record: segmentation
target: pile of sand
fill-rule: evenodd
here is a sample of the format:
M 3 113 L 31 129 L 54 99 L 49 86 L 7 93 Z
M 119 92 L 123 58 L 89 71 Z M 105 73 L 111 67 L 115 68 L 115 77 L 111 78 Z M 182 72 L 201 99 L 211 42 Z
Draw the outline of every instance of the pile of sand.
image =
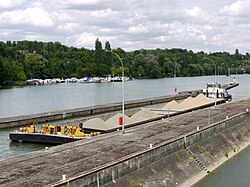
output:
M 210 98 L 208 98 L 203 94 L 202 93 L 197 96 L 193 98 L 191 97 L 189 97 L 185 99 L 180 103 L 178 103 L 174 100 L 173 100 L 165 105 L 162 109 L 179 110 L 185 110 L 197 107 L 208 104 L 214 102 L 214 100 Z
M 195 104 L 195 98 L 189 97 L 184 100 L 179 104 L 180 108 L 180 109 L 184 110 L 196 107 Z
M 83 124 L 84 128 L 97 129 L 107 130 L 109 129 L 118 128 L 122 126 L 119 123 L 119 118 L 123 116 L 122 115 L 121 113 L 118 113 L 116 114 L 107 120 L 105 121 L 99 118 L 95 118 L 88 120 Z M 142 109 L 136 113 L 131 117 L 129 117 L 125 115 L 125 125 L 134 123 L 157 117 L 158 115 L 148 109 Z
M 83 126 L 84 128 L 97 129 L 108 129 L 108 126 L 107 125 L 102 119 L 98 118 L 95 118 L 88 120 L 84 123 L 83 122 Z
M 199 104 L 206 104 L 214 102 L 214 99 L 213 98 L 209 98 L 205 96 L 205 95 L 201 93 L 201 95 L 200 93 L 197 97 L 196 95 L 196 102 Z
M 113 116 L 106 121 L 105 122 L 108 126 L 110 128 L 116 128 L 120 127 L 119 123 L 119 119 L 122 115 L 121 113 L 117 113 L 117 114 Z M 132 123 L 131 122 L 130 118 L 129 117 L 125 115 L 124 117 L 125 119 L 125 125 L 128 124 Z
M 164 106 L 163 105 L 162 109 L 167 109 L 165 110 L 172 109 L 179 109 L 179 103 L 178 103 L 174 100 L 172 100 L 172 101 L 168 103 Z
M 147 109 L 145 108 L 141 110 L 134 114 L 130 117 L 131 123 L 134 123 L 138 122 L 143 121 L 154 118 L 158 116 L 156 113 L 150 111 L 150 109 Z

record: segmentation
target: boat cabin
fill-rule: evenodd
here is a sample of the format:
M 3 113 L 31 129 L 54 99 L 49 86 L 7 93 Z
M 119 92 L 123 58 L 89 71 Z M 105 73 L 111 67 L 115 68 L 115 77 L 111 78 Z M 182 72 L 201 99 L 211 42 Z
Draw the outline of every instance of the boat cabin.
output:
M 209 98 L 231 98 L 231 95 L 229 95 L 226 89 L 221 86 L 221 84 L 215 83 L 217 84 L 211 83 L 210 82 L 204 90 L 203 88 L 203 93 Z

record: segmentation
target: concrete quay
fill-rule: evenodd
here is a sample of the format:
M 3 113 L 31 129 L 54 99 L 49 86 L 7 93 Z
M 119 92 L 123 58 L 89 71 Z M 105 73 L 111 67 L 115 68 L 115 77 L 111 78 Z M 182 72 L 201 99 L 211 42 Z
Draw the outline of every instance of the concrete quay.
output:
M 216 108 L 212 107 L 199 110 L 183 114 L 169 118 L 126 129 L 126 133 L 122 134 L 120 131 L 102 135 L 98 137 L 91 138 L 38 151 L 0 161 L 0 186 L 24 186 L 28 187 L 39 186 L 132 186 L 131 178 L 123 178 L 130 174 L 138 172 L 143 173 L 152 164 L 175 155 L 186 148 L 196 144 L 201 141 L 233 127 L 242 131 L 237 125 L 242 124 L 246 130 L 250 129 L 249 117 L 250 99 L 218 105 Z M 178 186 L 180 183 L 172 183 L 174 178 L 179 178 L 178 173 L 172 173 L 173 177 L 168 180 L 164 177 L 164 182 L 170 186 Z M 145 176 L 140 176 L 143 184 L 147 187 L 147 181 L 153 181 L 159 179 L 149 177 Z M 168 168 L 160 168 L 163 170 L 171 170 L 172 161 Z M 151 167 L 150 171 L 160 178 Z M 148 186 L 155 186 L 149 183 Z M 192 159 L 192 164 L 196 166 Z M 178 159 L 182 160 L 182 156 Z

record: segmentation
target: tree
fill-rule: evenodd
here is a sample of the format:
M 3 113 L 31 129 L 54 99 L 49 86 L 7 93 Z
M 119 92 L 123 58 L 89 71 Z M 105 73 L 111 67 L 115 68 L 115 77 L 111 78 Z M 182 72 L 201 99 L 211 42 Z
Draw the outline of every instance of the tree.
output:
M 102 44 L 97 37 L 95 44 L 94 60 L 94 63 L 99 64 L 97 65 L 102 64 L 104 63 L 104 53 L 102 49 Z
M 188 67 L 189 76 L 196 76 L 200 74 L 200 69 L 198 65 L 196 64 L 189 64 Z
M 27 54 L 25 57 L 25 71 L 27 76 L 31 78 L 38 78 L 43 79 L 48 77 L 45 77 L 45 70 L 48 64 L 48 60 L 43 58 L 42 55 L 36 54 Z
M 65 78 L 73 76 L 79 77 L 92 75 L 95 76 L 105 76 L 111 73 L 112 68 L 117 75 L 121 75 L 121 64 L 117 56 L 112 53 L 103 52 L 102 44 L 97 37 L 95 44 L 95 49 L 91 50 L 83 48 L 69 47 L 57 42 L 53 42 L 23 41 L 14 41 L 0 42 L 0 84 L 11 84 L 17 81 L 22 81 L 28 78 Z M 216 63 L 219 74 L 226 74 L 229 67 L 232 73 L 250 73 L 250 57 L 249 53 L 242 55 L 237 48 L 234 54 L 226 52 L 217 52 L 208 54 L 201 52 L 196 53 L 191 50 L 183 49 L 156 49 L 147 50 L 143 49 L 127 52 L 121 48 L 117 48 L 112 51 L 119 55 L 124 65 L 125 70 L 125 74 L 137 78 L 149 78 L 172 77 L 175 73 L 179 76 L 187 76 L 210 75 L 214 75 L 214 67 L 212 63 L 204 60 L 204 57 L 210 58 Z M 111 50 L 110 41 L 105 41 L 105 50 Z
M 23 81 L 27 80 L 27 77 L 25 73 L 22 69 L 19 69 L 17 72 L 17 81 Z
M 4 85 L 4 84 L 7 79 L 6 74 L 6 70 L 3 63 L 2 59 L 0 57 L 0 86 Z
M 107 40 L 105 43 L 105 52 L 106 50 L 105 57 L 105 64 L 108 66 L 112 66 L 112 53 L 107 51 L 111 51 L 111 47 L 109 42 Z
M 145 71 L 143 67 L 144 66 L 138 66 L 137 70 L 138 74 L 139 79 L 140 78 L 145 76 Z M 136 77 L 137 77 L 137 76 L 136 75 Z
M 241 56 L 238 49 L 237 50 L 236 48 L 235 53 L 234 55 L 235 59 L 240 60 L 241 58 Z
M 146 59 L 145 67 L 146 75 L 150 77 L 148 78 L 160 78 L 161 76 L 161 69 L 156 57 L 157 56 L 152 55 L 148 55 Z
M 172 76 L 174 73 L 175 63 L 170 60 L 169 58 L 165 57 L 164 62 L 162 64 L 162 72 L 164 76 Z

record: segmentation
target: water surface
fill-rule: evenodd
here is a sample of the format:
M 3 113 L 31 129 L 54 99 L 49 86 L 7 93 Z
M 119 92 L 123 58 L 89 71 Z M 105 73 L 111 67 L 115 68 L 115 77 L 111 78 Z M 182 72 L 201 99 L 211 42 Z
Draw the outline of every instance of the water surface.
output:
M 0 118 L 23 115 L 45 112 L 83 107 L 117 102 L 121 102 L 121 83 L 103 83 L 99 84 L 95 83 L 62 83 L 60 84 L 37 86 L 29 86 L 20 88 L 0 89 Z M 202 77 L 183 77 L 159 79 L 141 80 L 137 80 L 125 82 L 125 101 L 131 100 L 155 97 L 159 96 L 174 95 L 174 88 L 177 88 L 177 92 L 180 91 L 200 89 L 205 88 L 206 83 L 214 82 L 214 76 L 206 76 Z M 242 84 L 247 84 L 247 81 L 250 81 L 250 76 L 247 75 L 243 76 L 237 76 L 236 80 L 241 83 L 240 89 L 237 88 L 237 91 L 233 91 L 234 98 L 241 98 L 247 95 L 248 90 L 243 88 Z M 223 83 L 229 82 L 229 77 L 221 76 L 216 79 Z

